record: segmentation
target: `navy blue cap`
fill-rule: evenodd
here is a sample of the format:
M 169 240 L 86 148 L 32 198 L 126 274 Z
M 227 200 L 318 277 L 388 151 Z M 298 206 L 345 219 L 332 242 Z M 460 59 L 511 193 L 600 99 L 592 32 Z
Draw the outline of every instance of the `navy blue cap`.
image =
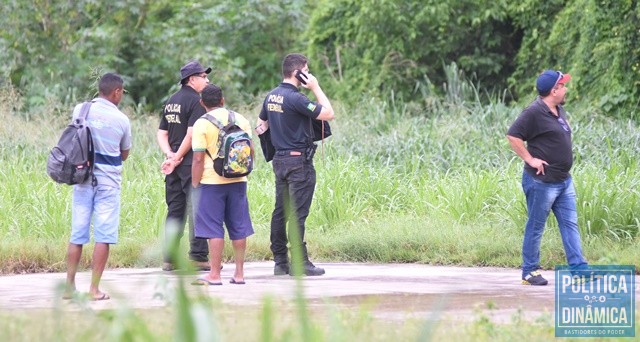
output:
M 536 87 L 539 94 L 542 95 L 548 94 L 551 90 L 554 87 L 558 84 L 566 84 L 571 78 L 571 74 L 565 74 L 559 71 L 550 70 L 546 70 L 538 76 L 536 83 Z
M 181 81 L 188 77 L 193 75 L 205 72 L 204 73 L 208 74 L 212 71 L 211 67 L 205 69 L 199 62 L 195 61 L 191 61 L 183 66 L 180 70 L 181 74 Z

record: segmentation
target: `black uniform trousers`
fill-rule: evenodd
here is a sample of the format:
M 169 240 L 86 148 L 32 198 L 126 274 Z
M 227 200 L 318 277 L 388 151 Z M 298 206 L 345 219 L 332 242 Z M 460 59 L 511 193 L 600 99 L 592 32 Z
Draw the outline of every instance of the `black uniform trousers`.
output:
M 275 263 L 280 264 L 288 263 L 287 236 L 286 227 L 289 223 L 289 239 L 292 249 L 301 247 L 304 260 L 309 260 L 304 242 L 305 228 L 305 221 L 308 216 L 314 193 L 316 181 L 316 172 L 311 158 L 307 158 L 306 154 L 298 155 L 292 155 L 287 151 L 276 151 L 272 164 L 275 175 L 275 185 L 276 195 L 275 208 L 272 214 L 270 240 Z M 291 232 L 297 226 L 297 239 Z M 295 222 L 290 222 L 289 218 L 295 219 Z

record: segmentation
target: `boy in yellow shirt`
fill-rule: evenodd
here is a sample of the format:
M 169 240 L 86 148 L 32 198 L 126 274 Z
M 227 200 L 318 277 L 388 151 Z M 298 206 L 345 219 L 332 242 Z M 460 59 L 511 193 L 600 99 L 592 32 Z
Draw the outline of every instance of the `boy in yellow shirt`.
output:
M 192 284 L 199 285 L 222 285 L 220 273 L 224 243 L 224 235 L 223 222 L 226 226 L 233 245 L 236 269 L 229 283 L 236 284 L 245 284 L 243 268 L 246 245 L 246 238 L 254 233 L 249 213 L 249 208 L 247 196 L 247 177 L 231 178 L 226 178 L 218 174 L 213 167 L 214 162 L 211 156 L 216 157 L 218 153 L 218 135 L 220 131 L 213 123 L 204 118 L 199 118 L 193 126 L 192 145 L 193 152 L 192 173 L 192 181 L 194 197 L 195 237 L 208 239 L 211 271 Z M 227 125 L 229 118 L 229 110 L 224 108 L 224 99 L 220 87 L 209 83 L 201 93 L 201 101 L 208 113 L 219 121 L 223 125 Z M 249 121 L 240 114 L 235 113 L 235 123 L 244 131 L 251 135 L 251 129 Z

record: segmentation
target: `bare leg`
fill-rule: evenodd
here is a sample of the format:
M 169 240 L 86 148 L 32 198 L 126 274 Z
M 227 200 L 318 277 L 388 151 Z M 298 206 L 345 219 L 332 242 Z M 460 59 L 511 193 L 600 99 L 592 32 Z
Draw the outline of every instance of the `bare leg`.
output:
M 239 282 L 244 281 L 244 273 L 243 269 L 246 247 L 246 238 L 238 240 L 232 240 L 232 245 L 234 250 L 235 264 L 236 268 L 235 269 L 234 277 L 235 281 Z
M 76 289 L 75 282 L 75 278 L 77 270 L 82 253 L 83 245 L 79 245 L 70 243 L 68 244 L 67 259 L 67 274 L 66 287 L 64 297 L 70 298 L 73 293 Z
M 211 269 L 207 280 L 211 282 L 220 282 L 221 280 L 220 271 L 221 267 L 223 250 L 224 246 L 224 239 L 220 238 L 214 238 L 212 239 L 208 239 L 210 259 L 210 265 Z
M 103 243 L 96 243 L 94 248 L 92 264 L 92 275 L 90 288 L 89 292 L 93 299 L 107 299 L 106 294 L 100 292 L 99 287 L 100 280 L 106 265 L 109 254 L 109 244 Z

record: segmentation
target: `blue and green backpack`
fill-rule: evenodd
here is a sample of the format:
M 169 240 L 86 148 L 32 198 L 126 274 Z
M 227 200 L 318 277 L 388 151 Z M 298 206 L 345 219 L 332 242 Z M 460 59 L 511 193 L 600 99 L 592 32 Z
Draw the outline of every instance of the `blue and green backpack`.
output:
M 253 170 L 254 160 L 254 147 L 250 135 L 237 125 L 235 121 L 235 112 L 228 110 L 228 124 L 224 125 L 217 119 L 208 113 L 201 116 L 210 122 L 219 129 L 218 140 L 217 145 L 218 149 L 218 153 L 214 158 L 207 149 L 206 152 L 213 161 L 214 169 L 218 175 L 227 178 L 235 178 L 247 176 Z

